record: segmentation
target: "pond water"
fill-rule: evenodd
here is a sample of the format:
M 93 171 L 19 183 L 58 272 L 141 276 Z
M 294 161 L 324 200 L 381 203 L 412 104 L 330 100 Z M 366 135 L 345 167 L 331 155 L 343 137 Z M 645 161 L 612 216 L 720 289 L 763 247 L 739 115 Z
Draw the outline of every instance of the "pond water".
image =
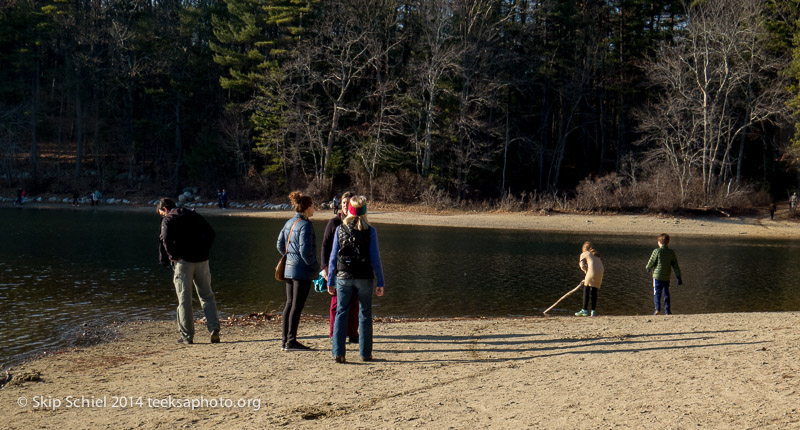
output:
M 157 263 L 157 236 L 160 219 L 156 213 L 93 211 L 87 208 L 50 210 L 27 208 L 0 208 L 0 325 L 4 333 L 0 366 L 50 348 L 74 345 L 84 327 L 143 319 L 174 320 L 176 302 L 170 270 Z M 652 282 L 644 268 L 655 243 L 654 237 L 559 234 L 537 232 L 410 226 L 377 224 L 387 286 L 385 297 L 374 299 L 375 316 L 430 317 L 538 315 L 583 278 L 576 262 L 583 240 L 591 239 L 601 254 L 606 271 L 597 306 L 600 315 L 631 315 L 652 313 Z M 800 299 L 794 282 L 800 278 L 800 266 L 793 261 L 800 245 L 792 241 L 677 237 L 671 239 L 683 272 L 684 286 L 671 286 L 674 313 L 800 311 Z M 211 259 L 212 283 L 221 317 L 266 311 L 281 311 L 285 297 L 283 284 L 273 280 L 273 269 L 280 256 L 275 248 L 277 234 L 284 220 L 218 216 L 216 209 L 201 210 L 218 232 Z M 329 295 L 311 292 L 304 313 L 327 315 Z M 549 313 L 553 315 L 570 315 L 581 307 L 581 295 L 578 291 Z M 313 220 L 319 244 L 328 217 L 320 211 Z M 195 298 L 195 313 L 201 315 Z

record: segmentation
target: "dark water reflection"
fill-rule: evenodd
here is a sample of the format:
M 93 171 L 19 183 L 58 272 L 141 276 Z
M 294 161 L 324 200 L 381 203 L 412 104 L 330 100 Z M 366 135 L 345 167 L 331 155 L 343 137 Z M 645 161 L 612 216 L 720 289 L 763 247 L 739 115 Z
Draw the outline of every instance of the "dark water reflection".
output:
M 0 209 L 0 322 L 5 336 L 0 359 L 2 364 L 22 354 L 73 344 L 85 325 L 140 319 L 173 319 L 176 305 L 170 270 L 157 264 L 157 234 L 159 218 L 154 214 L 77 210 L 5 209 Z M 587 236 L 583 234 L 557 234 L 536 232 L 378 225 L 387 286 L 385 297 L 375 300 L 375 315 L 424 317 L 537 315 L 582 279 L 577 263 L 581 242 L 591 238 L 602 255 L 606 273 L 597 308 L 601 315 L 650 314 L 652 307 L 651 281 L 643 268 L 655 243 L 654 237 Z M 799 247 L 792 241 L 674 237 L 672 246 L 677 252 L 686 285 L 672 287 L 674 312 L 681 313 L 776 311 L 800 310 L 800 300 L 793 282 L 800 277 L 800 267 L 791 261 Z M 279 255 L 275 249 L 276 234 L 284 221 L 220 216 L 208 217 L 218 233 L 211 260 L 212 283 L 222 315 L 281 310 L 285 295 L 282 284 L 272 280 L 272 271 Z M 326 315 L 329 301 L 327 294 L 312 293 L 305 312 Z M 564 316 L 580 308 L 580 294 L 575 294 L 550 313 Z M 317 214 L 314 224 L 319 242 L 328 215 Z M 215 214 L 216 210 L 209 209 L 200 213 Z

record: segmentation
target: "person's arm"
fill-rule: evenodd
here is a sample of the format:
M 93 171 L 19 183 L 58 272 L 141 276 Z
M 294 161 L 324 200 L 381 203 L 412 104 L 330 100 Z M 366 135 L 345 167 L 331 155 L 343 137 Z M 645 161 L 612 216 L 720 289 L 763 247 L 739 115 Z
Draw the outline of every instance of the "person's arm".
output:
M 282 255 L 286 253 L 287 249 L 286 238 L 284 235 L 284 232 L 285 226 L 284 226 L 279 233 L 277 241 L 277 248 L 278 252 Z
M 682 285 L 682 277 L 677 258 L 676 254 L 673 251 L 673 256 L 672 260 L 671 265 L 675 272 L 678 284 L 678 285 Z
M 585 273 L 587 272 L 588 268 L 587 256 L 585 258 L 584 254 L 583 252 L 579 258 L 579 268 Z
M 160 259 L 163 264 L 168 265 L 172 261 L 178 261 L 179 257 L 176 254 L 175 246 L 172 240 L 172 235 L 169 228 L 169 224 L 170 220 L 166 218 L 162 220 L 161 229 L 159 237 L 160 245 Z
M 169 265 L 171 260 L 166 248 L 165 243 L 165 231 L 164 223 L 162 222 L 159 235 L 159 263 L 166 266 Z
M 659 249 L 655 249 L 652 253 L 650 258 L 646 266 L 646 271 L 650 272 L 654 269 L 657 263 L 658 259 L 658 255 Z
M 332 218 L 327 224 L 325 229 L 321 246 L 320 255 L 320 263 L 322 266 L 321 270 L 324 272 L 324 277 L 327 281 L 327 273 L 328 263 L 333 246 L 334 238 L 335 238 L 334 234 L 336 226 Z
M 377 283 L 376 287 L 383 288 L 384 286 L 384 279 L 380 254 L 378 242 L 377 232 L 375 228 L 370 228 L 370 259 L 373 270 L 376 276 Z
M 332 246 L 332 250 L 328 262 L 328 270 L 327 274 L 328 278 L 328 291 L 330 295 L 335 295 L 335 286 L 336 280 L 335 276 L 337 268 L 337 257 L 339 250 L 339 241 L 335 238 L 338 238 L 338 233 L 340 226 L 334 230 L 334 238 Z

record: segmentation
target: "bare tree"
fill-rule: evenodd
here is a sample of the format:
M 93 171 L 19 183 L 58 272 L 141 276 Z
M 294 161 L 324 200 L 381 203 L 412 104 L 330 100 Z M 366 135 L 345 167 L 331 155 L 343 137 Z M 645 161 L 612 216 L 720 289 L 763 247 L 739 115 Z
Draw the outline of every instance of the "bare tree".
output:
M 370 59 L 371 71 L 371 92 L 367 93 L 364 104 L 369 104 L 372 108 L 368 109 L 367 128 L 364 138 L 358 140 L 355 152 L 360 159 L 369 177 L 370 198 L 373 199 L 373 184 L 380 166 L 401 151 L 388 140 L 393 136 L 401 135 L 403 126 L 402 111 L 398 98 L 399 94 L 399 68 L 392 63 L 393 54 L 404 40 L 405 33 L 400 30 L 400 0 L 371 1 L 373 18 L 369 21 L 367 43 L 367 55 Z
M 658 147 L 663 158 L 673 167 L 683 187 L 696 171 L 701 176 L 705 200 L 720 184 L 732 180 L 731 167 L 737 165 L 736 179 L 741 178 L 741 161 L 744 149 L 740 146 L 737 161 L 731 155 L 737 141 L 744 146 L 743 134 L 757 124 L 763 124 L 778 119 L 784 109 L 786 97 L 783 81 L 778 72 L 786 65 L 785 59 L 775 57 L 768 52 L 764 42 L 765 32 L 762 19 L 764 0 L 744 0 L 732 3 L 722 0 L 709 0 L 687 7 L 687 26 L 674 43 L 662 45 L 658 58 L 645 63 L 654 89 L 664 92 L 657 102 L 639 117 L 642 121 L 641 129 L 645 134 L 642 141 Z
M 322 9 L 321 18 L 315 27 L 313 40 L 308 48 L 313 52 L 317 82 L 312 82 L 320 85 L 330 104 L 330 117 L 323 160 L 323 173 L 330 173 L 327 164 L 332 155 L 334 144 L 340 131 L 341 120 L 343 115 L 358 113 L 358 106 L 353 104 L 352 93 L 359 89 L 359 83 L 371 69 L 374 58 L 370 57 L 368 45 L 367 17 L 371 16 L 371 2 L 367 0 L 356 0 L 347 2 L 329 2 Z
M 421 50 L 421 58 L 412 69 L 419 80 L 416 89 L 416 97 L 422 101 L 424 125 L 422 135 L 422 176 L 428 176 L 431 166 L 431 158 L 433 150 L 433 136 L 435 131 L 437 111 L 436 106 L 437 99 L 441 90 L 440 86 L 442 81 L 453 73 L 458 67 L 458 61 L 462 54 L 463 45 L 458 43 L 451 0 L 421 0 L 414 3 L 414 8 L 417 12 Z

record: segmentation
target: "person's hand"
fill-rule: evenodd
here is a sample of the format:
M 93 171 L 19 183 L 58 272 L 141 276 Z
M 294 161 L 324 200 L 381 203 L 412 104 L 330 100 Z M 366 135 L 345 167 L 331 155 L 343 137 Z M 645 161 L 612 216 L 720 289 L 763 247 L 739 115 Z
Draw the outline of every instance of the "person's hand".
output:
M 384 292 L 384 287 L 376 287 L 376 295 L 379 297 L 383 296 Z
M 322 269 L 322 274 L 323 278 L 327 283 L 328 279 L 328 275 L 327 268 L 323 268 L 325 269 Z
M 681 277 L 677 277 L 677 283 L 679 286 L 682 285 L 682 279 Z
M 336 295 L 335 287 L 331 285 L 328 285 L 327 290 L 329 294 L 329 295 L 334 296 Z

